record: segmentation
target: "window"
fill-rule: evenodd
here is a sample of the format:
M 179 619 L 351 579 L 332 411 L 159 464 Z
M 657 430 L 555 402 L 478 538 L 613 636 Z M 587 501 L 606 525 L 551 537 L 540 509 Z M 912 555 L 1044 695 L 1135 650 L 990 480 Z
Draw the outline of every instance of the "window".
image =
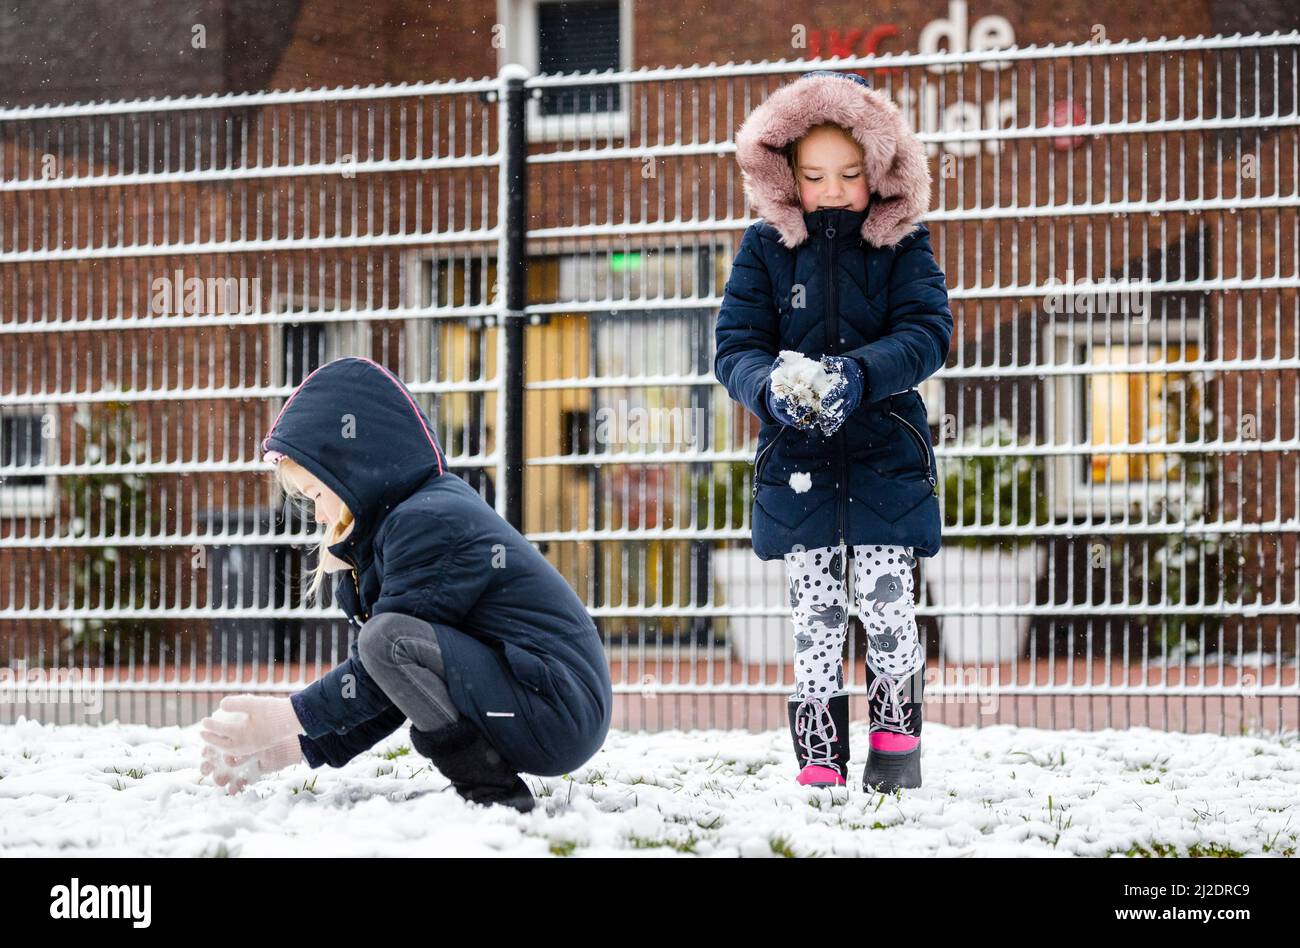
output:
M 723 247 L 688 247 L 613 248 L 559 256 L 558 302 L 608 301 L 624 305 L 647 300 L 696 299 L 720 294 L 726 275 L 720 269 L 726 262 L 726 253 Z
M 516 61 L 536 74 L 547 74 L 630 69 L 632 0 L 497 0 L 502 22 L 507 25 L 498 65 Z M 540 97 L 528 99 L 528 133 L 530 140 L 570 140 L 586 137 L 622 137 L 628 134 L 627 98 L 617 83 L 544 88 Z
M 1199 440 L 1199 390 L 1186 372 L 1099 375 L 1086 379 L 1083 403 L 1091 443 L 1164 444 L 1183 440 L 1190 430 L 1192 440 Z M 1115 454 L 1099 453 L 1091 455 L 1085 477 L 1093 484 L 1184 478 L 1184 472 L 1176 456 L 1161 454 Z M 1136 346 L 1096 345 L 1089 352 L 1093 366 L 1125 365 L 1137 361 L 1178 363 L 1198 358 L 1196 346 Z
M 619 44 L 619 0 L 562 0 L 543 3 L 537 8 L 538 26 L 538 72 L 545 74 L 616 70 L 620 67 Z M 539 109 L 542 116 L 579 115 L 597 112 L 614 112 L 620 108 L 619 87 L 615 84 L 543 89 Z
M 1058 456 L 1051 467 L 1052 495 L 1058 515 L 1118 514 L 1135 504 L 1143 508 L 1157 499 L 1199 500 L 1203 488 L 1199 470 L 1189 468 L 1183 455 L 1150 450 L 1121 450 L 1127 446 L 1154 446 L 1202 441 L 1205 436 L 1201 377 L 1190 367 L 1199 361 L 1201 349 L 1198 339 L 1199 322 L 1170 323 L 1126 327 L 1104 323 L 1091 328 L 1058 327 L 1052 339 L 1054 363 L 1082 370 L 1055 376 L 1049 442 L 1060 445 L 1098 446 L 1099 450 Z
M 51 446 L 54 430 L 54 415 L 34 412 L 0 414 L 0 468 L 6 469 L 42 466 L 55 456 Z M 12 474 L 0 473 L 0 516 L 11 517 L 48 516 L 54 513 L 56 506 L 56 489 L 54 477 L 49 475 L 16 473 Z
M 272 341 L 271 350 L 273 383 L 277 386 L 296 386 L 320 365 L 344 356 L 371 357 L 371 338 L 369 321 L 338 321 L 282 322 L 272 324 Z M 338 312 L 342 304 L 334 300 L 307 302 L 278 298 L 274 308 L 276 312 Z
M 432 382 L 444 388 L 437 394 L 415 391 L 415 397 L 434 425 L 436 437 L 457 474 L 478 490 L 490 506 L 496 503 L 490 468 L 483 468 L 477 460 L 494 452 L 495 390 L 485 382 L 496 378 L 498 337 L 490 311 L 471 315 L 443 315 L 405 320 L 407 382 L 417 387 Z M 443 311 L 471 307 L 488 310 L 495 305 L 498 288 L 495 256 L 484 247 L 430 255 L 412 254 L 405 298 L 409 304 Z

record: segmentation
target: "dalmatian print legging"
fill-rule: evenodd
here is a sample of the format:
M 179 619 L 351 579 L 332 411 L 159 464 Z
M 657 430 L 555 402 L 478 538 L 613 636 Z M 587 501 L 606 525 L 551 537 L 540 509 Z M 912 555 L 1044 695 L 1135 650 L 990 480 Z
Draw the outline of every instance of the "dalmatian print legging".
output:
M 843 691 L 842 649 L 848 625 L 847 601 L 846 550 L 852 550 L 854 601 L 867 633 L 869 643 L 867 660 L 874 672 L 904 678 L 914 672 L 924 661 L 915 615 L 913 547 L 894 545 L 858 545 L 795 551 L 785 555 L 795 642 L 796 698 L 826 698 Z

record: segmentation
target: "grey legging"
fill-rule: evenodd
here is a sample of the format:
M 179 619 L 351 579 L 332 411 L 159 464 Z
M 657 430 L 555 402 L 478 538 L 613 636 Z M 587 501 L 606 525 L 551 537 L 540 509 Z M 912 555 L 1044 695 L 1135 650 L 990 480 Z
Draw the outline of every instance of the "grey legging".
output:
M 358 641 L 358 652 L 363 666 L 393 703 L 422 731 L 437 731 L 461 717 L 452 700 L 446 681 L 446 670 L 440 645 L 432 625 L 418 618 L 398 613 L 381 613 L 366 622 Z

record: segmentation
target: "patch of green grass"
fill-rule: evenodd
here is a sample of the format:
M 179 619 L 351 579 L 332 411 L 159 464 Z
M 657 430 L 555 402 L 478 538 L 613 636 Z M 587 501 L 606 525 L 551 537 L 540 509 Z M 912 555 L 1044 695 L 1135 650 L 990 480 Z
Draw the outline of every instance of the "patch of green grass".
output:
M 1177 846 L 1152 840 L 1149 849 L 1140 844 L 1134 843 L 1122 854 L 1131 858 L 1176 858 L 1178 854 Z M 1119 850 L 1111 850 L 1108 854 L 1120 852 Z
M 1053 848 L 1057 846 L 1063 832 L 1072 826 L 1072 816 L 1067 817 L 1065 812 L 1066 808 L 1053 806 L 1053 798 L 1049 793 L 1048 800 L 1048 822 L 1054 826 L 1057 832 L 1052 842 Z
M 1242 858 L 1245 853 L 1214 843 L 1205 844 L 1195 843 L 1187 849 L 1187 856 L 1193 858 L 1204 858 L 1208 857 L 1219 858 Z
M 809 797 L 807 801 L 809 806 L 820 811 L 824 806 L 828 808 L 833 808 L 845 805 L 849 799 L 847 794 L 838 795 L 832 791 L 826 794 L 816 794 Z
M 553 856 L 566 857 L 572 855 L 577 847 L 577 842 L 572 840 L 552 840 L 549 845 L 549 850 Z
M 123 771 L 114 766 L 110 770 L 105 772 L 111 772 L 120 776 L 126 776 L 137 780 L 142 779 L 145 775 L 144 771 L 139 768 L 133 768 Z
M 1063 768 L 1066 763 L 1066 759 L 1063 747 L 1056 757 L 1049 755 L 1040 759 L 1030 752 L 1026 751 L 1019 751 L 1011 752 L 1011 757 L 1019 756 L 1024 758 L 1030 763 L 1044 769 L 1054 769 Z
M 1267 839 L 1262 845 L 1262 852 L 1267 853 L 1272 851 L 1276 845 L 1279 838 L 1286 827 L 1285 825 Z M 1293 855 L 1295 851 L 1294 847 L 1287 847 L 1280 851 L 1282 855 L 1287 856 Z M 1296 834 L 1289 834 L 1289 838 L 1294 842 L 1296 839 Z M 1291 822 L 1289 817 L 1287 825 Z M 1267 808 L 1276 811 L 1275 808 Z
M 304 780 L 301 788 L 294 787 L 291 792 L 295 795 L 301 793 L 317 793 L 316 788 L 316 783 L 319 776 L 313 776 L 310 782 Z
M 776 836 L 771 838 L 769 842 L 772 852 L 785 858 L 797 858 L 797 855 L 788 840 L 781 836 Z
M 1156 760 L 1153 762 L 1149 761 L 1131 766 L 1126 766 L 1126 770 L 1138 772 L 1155 769 L 1159 774 L 1167 773 L 1168 768 L 1165 766 L 1169 760 L 1169 755 Z
M 695 854 L 699 839 L 693 832 L 689 832 L 684 839 L 672 839 L 668 838 L 662 839 L 629 835 L 626 840 L 632 849 L 668 848 L 683 853 Z
M 411 748 L 406 745 L 402 745 L 393 750 L 385 752 L 382 756 L 387 760 L 392 761 L 399 757 L 411 754 Z

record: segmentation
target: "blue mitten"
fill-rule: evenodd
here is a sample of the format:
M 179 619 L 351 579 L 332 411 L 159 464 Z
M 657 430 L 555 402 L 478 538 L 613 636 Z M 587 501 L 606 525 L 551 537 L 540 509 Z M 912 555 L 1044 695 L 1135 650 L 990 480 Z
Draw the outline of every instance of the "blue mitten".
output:
M 865 394 L 865 377 L 861 366 L 854 358 L 839 356 L 822 356 L 821 363 L 826 372 L 836 380 L 822 395 L 820 412 L 816 418 L 824 434 L 828 436 L 836 432 L 859 406 Z
M 767 407 L 774 418 L 779 424 L 810 430 L 813 426 L 811 417 L 806 414 L 798 414 L 802 409 L 798 406 L 788 405 L 786 399 L 774 393 L 769 386 L 767 393 Z
M 792 401 L 775 393 L 769 380 L 766 396 L 767 405 L 770 413 L 780 424 L 794 427 L 807 431 L 815 430 L 817 426 L 817 415 L 812 409 Z M 782 363 L 779 358 L 773 364 L 774 370 Z

